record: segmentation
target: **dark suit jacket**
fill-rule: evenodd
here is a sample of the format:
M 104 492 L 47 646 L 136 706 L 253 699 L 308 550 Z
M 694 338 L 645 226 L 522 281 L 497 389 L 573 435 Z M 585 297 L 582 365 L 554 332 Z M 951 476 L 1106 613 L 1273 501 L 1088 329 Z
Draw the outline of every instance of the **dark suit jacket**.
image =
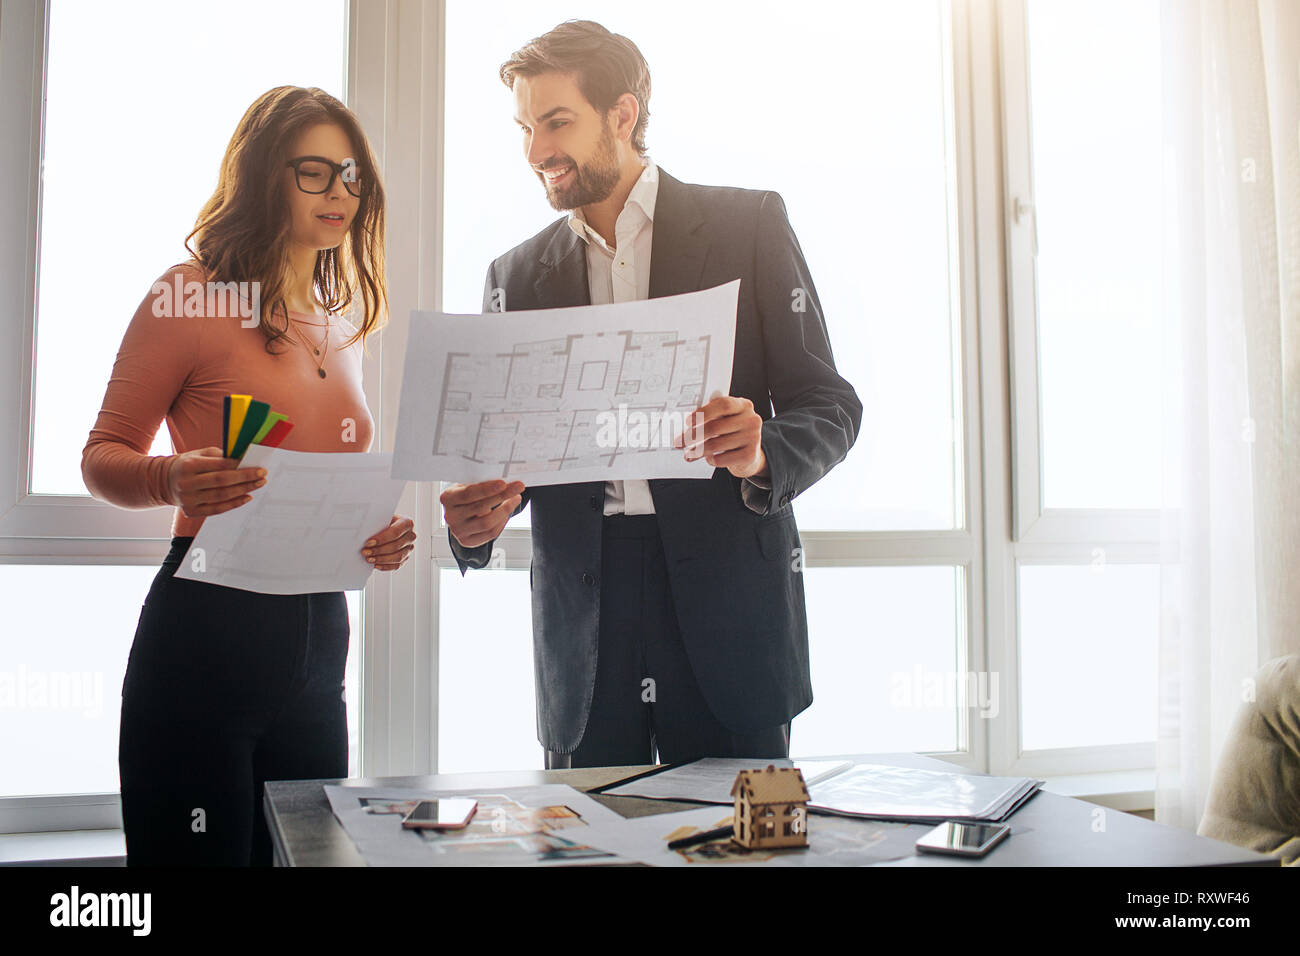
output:
M 860 426 L 862 407 L 853 387 L 837 373 L 818 297 L 780 196 L 776 192 L 682 184 L 661 169 L 653 223 L 650 298 L 703 290 L 740 278 L 733 374 L 728 395 L 748 398 L 764 421 L 761 438 L 773 486 L 761 515 L 743 503 L 742 481 L 720 466 L 709 479 L 656 479 L 649 481 L 683 640 L 698 684 L 716 719 L 736 733 L 748 733 L 784 723 L 812 703 L 804 590 L 794 552 L 801 544 L 790 502 L 845 458 Z M 539 741 L 550 751 L 572 753 L 583 737 L 592 698 L 597 652 L 604 481 L 525 488 L 519 511 L 531 500 L 532 544 L 531 585 Z M 493 289 L 503 289 L 506 309 L 529 310 L 590 304 L 585 248 L 564 217 L 494 261 L 488 269 L 483 310 L 491 309 Z M 468 550 L 448 535 L 462 574 L 489 562 L 493 542 Z

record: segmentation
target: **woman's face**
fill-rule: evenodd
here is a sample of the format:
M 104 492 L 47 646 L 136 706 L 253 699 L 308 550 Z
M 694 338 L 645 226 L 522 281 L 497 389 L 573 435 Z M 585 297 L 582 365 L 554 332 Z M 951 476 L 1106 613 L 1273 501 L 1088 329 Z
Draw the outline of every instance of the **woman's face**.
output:
M 329 189 L 324 189 L 333 171 L 320 163 L 301 164 L 297 175 L 293 167 L 284 167 L 285 191 L 290 209 L 292 222 L 291 240 L 296 244 L 315 250 L 334 248 L 340 245 L 347 234 L 359 207 L 359 199 L 348 190 L 343 176 L 355 176 L 354 188 L 360 187 L 361 173 L 350 139 L 341 127 L 332 123 L 323 123 L 303 130 L 290 150 L 290 159 L 310 156 L 326 159 L 335 164 L 350 167 L 347 171 L 335 175 Z M 299 187 L 298 182 L 309 189 L 326 191 L 316 194 L 305 192 Z

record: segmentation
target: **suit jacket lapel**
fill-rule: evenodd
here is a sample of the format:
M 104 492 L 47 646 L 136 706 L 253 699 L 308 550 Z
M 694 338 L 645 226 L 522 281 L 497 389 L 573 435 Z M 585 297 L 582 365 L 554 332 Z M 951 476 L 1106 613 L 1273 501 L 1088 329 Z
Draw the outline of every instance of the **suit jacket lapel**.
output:
M 692 190 L 659 167 L 660 182 L 656 199 L 652 241 L 649 298 L 656 298 L 700 290 L 700 284 L 710 239 L 704 218 L 693 198 Z M 699 479 L 661 478 L 648 481 L 656 514 L 660 516 L 661 527 L 669 543 L 687 532 L 682 517 L 691 514 L 683 487 L 698 491 Z
M 649 297 L 654 298 L 698 291 L 709 244 L 708 230 L 703 216 L 693 199 L 689 188 L 659 167 L 660 181 L 656 198 L 652 242 Z
M 532 308 L 551 308 L 590 305 L 590 293 L 585 250 L 581 239 L 574 233 L 565 220 L 560 220 L 559 227 L 539 259 L 539 273 L 534 282 L 535 303 Z

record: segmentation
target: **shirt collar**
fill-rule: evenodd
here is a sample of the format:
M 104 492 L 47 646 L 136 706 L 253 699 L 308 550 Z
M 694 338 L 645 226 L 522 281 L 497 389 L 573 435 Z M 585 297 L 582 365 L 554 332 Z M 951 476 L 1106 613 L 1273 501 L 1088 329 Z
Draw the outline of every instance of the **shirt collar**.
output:
M 644 170 L 634 185 L 629 195 L 624 208 L 634 205 L 640 209 L 648 222 L 653 222 L 659 180 L 657 166 L 649 155 L 639 157 Z M 570 211 L 568 222 L 569 226 L 579 237 L 588 242 L 593 238 L 602 246 L 606 245 L 603 239 L 588 225 L 582 212 L 582 207 Z

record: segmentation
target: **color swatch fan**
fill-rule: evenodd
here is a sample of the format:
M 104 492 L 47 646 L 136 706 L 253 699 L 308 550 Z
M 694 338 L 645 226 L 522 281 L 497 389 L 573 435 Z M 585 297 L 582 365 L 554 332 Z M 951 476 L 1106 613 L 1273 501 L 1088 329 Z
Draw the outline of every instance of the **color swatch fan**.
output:
M 255 444 L 278 447 L 293 426 L 284 414 L 272 411 L 268 403 L 255 400 L 249 395 L 232 394 L 223 398 L 223 450 L 226 456 L 237 461 L 241 459 L 250 445 Z

